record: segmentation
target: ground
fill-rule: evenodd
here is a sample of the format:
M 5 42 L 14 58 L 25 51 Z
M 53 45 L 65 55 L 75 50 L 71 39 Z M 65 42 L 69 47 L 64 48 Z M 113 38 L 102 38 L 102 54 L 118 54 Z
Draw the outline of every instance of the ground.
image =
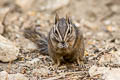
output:
M 1 27 L 0 34 L 3 36 L 7 39 L 14 43 L 19 49 L 19 53 L 20 53 L 17 59 L 17 60 L 12 61 L 5 63 L 1 61 L 0 64 L 0 71 L 6 71 L 10 74 L 17 73 L 21 73 L 25 75 L 29 80 L 82 80 L 104 80 L 103 75 L 99 74 L 95 75 L 94 74 L 90 72 L 91 67 L 97 66 L 99 69 L 99 67 L 112 68 L 117 68 L 119 69 L 120 64 L 119 62 L 120 60 L 115 57 L 115 61 L 113 56 L 120 53 L 120 21 L 120 1 L 118 0 L 67 0 L 62 2 L 58 0 L 59 3 L 57 3 L 57 0 L 46 0 L 46 2 L 43 0 L 35 0 L 37 1 L 31 0 L 20 0 L 3 0 L 1 1 L 0 2 L 0 24 L 1 22 L 0 29 Z M 73 63 L 74 64 L 64 64 L 59 67 L 58 70 L 54 70 L 52 66 L 51 58 L 47 55 L 44 55 L 39 52 L 39 48 L 35 46 L 37 44 L 33 42 L 28 39 L 23 35 L 25 30 L 29 28 L 34 29 L 36 26 L 39 27 L 39 31 L 46 35 L 46 37 L 48 33 L 52 26 L 54 22 L 54 18 L 56 11 L 60 17 L 64 17 L 67 15 L 66 14 L 70 16 L 72 20 L 75 24 L 83 33 L 85 40 L 85 55 L 87 59 L 86 68 L 80 68 Z

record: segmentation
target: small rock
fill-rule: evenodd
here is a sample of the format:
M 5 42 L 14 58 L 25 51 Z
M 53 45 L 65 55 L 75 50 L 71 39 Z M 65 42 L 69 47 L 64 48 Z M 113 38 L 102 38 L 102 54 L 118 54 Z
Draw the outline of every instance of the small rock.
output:
M 28 39 L 25 38 L 21 36 L 19 37 L 17 37 L 19 38 L 15 40 L 16 45 L 21 48 L 27 52 L 28 51 L 36 50 L 37 49 L 37 45 Z
M 19 55 L 19 50 L 12 42 L 0 35 L 0 61 L 5 62 L 13 61 L 13 60 L 17 59 L 18 53 Z
M 120 51 L 115 51 L 117 52 L 111 51 L 111 54 L 107 54 L 107 53 L 103 55 L 102 56 L 98 62 L 100 63 L 98 64 L 111 64 L 109 63 L 116 64 L 120 64 Z
M 119 80 L 120 78 L 120 68 L 116 68 L 104 67 L 98 67 L 94 65 L 95 66 L 93 66 L 89 69 L 89 73 L 91 77 L 99 75 L 101 75 L 101 78 L 104 80 Z
M 7 80 L 8 78 L 8 73 L 6 71 L 2 71 L 1 73 L 0 71 L 0 80 Z
M 28 78 L 26 78 L 23 74 L 19 73 L 15 74 L 9 74 L 5 71 L 1 71 L 3 72 L 0 72 L 0 80 L 28 80 Z
M 35 75 L 48 76 L 46 75 L 50 74 L 50 72 L 47 67 L 42 67 L 39 69 L 35 69 L 31 72 Z
M 109 54 L 105 53 L 107 54 L 102 55 L 99 61 L 98 60 L 99 64 L 103 64 L 114 63 L 112 62 L 116 61 L 115 55 Z
M 98 67 L 94 65 L 89 69 L 89 72 L 90 76 L 95 76 L 100 74 L 101 75 L 107 72 L 110 68 L 102 67 Z
M 19 73 L 15 74 L 9 74 L 8 80 L 28 80 L 28 78 L 26 78 L 23 74 Z
M 104 74 L 103 79 L 106 80 L 119 80 L 120 78 L 120 69 L 112 69 L 108 71 Z
M 40 59 L 36 58 L 30 61 L 25 62 L 28 64 L 33 64 L 31 65 L 36 64 L 38 64 L 36 63 L 40 61 Z

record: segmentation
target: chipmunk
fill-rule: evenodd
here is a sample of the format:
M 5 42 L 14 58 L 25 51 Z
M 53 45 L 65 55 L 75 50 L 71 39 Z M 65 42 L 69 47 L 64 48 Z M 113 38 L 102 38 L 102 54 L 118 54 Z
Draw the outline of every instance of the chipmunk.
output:
M 55 63 L 58 67 L 61 63 L 61 61 L 72 61 L 72 62 L 76 61 L 79 66 L 84 65 L 83 60 L 84 62 L 84 51 L 85 49 L 84 44 L 84 40 L 82 32 L 73 24 L 69 17 L 63 18 L 58 18 L 60 17 L 56 14 L 55 18 L 55 22 L 49 33 L 47 38 L 41 34 L 39 32 L 39 35 L 43 38 L 37 41 L 39 41 L 38 44 L 39 48 L 41 53 L 46 54 L 47 54 L 51 57 L 54 62 L 54 65 Z

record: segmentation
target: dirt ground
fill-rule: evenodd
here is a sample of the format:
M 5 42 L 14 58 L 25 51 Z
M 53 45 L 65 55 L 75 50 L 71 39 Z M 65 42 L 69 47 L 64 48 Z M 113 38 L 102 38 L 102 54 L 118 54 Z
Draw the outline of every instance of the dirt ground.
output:
M 16 44 L 16 45 L 19 49 L 20 55 L 19 55 L 17 60 L 8 63 L 0 62 L 0 71 L 6 71 L 10 74 L 17 73 L 21 73 L 25 75 L 29 80 L 103 80 L 102 75 L 98 74 L 98 75 L 91 76 L 89 72 L 90 68 L 94 65 L 101 67 L 119 68 L 120 66 L 119 64 L 113 64 L 115 63 L 108 60 L 109 61 L 101 61 L 102 56 L 109 55 L 110 55 L 118 51 L 119 51 L 120 54 L 119 48 L 120 50 L 120 1 L 118 0 L 67 0 L 70 2 L 68 4 L 57 8 L 58 5 L 54 6 L 56 8 L 51 8 L 43 9 L 40 4 L 41 3 L 45 3 L 49 2 L 49 0 L 43 1 L 45 0 L 35 0 L 37 1 L 31 0 L 24 4 L 24 3 L 18 1 L 20 0 L 1 0 L 0 3 L 0 23 L 5 27 L 1 27 L 0 34 L 12 42 Z M 83 34 L 85 38 L 85 54 L 87 58 L 88 62 L 86 63 L 87 67 L 84 69 L 79 68 L 76 64 L 64 64 L 59 67 L 58 70 L 54 70 L 52 66 L 51 58 L 47 55 L 44 55 L 39 52 L 39 48 L 35 46 L 37 44 L 28 39 L 23 35 L 25 30 L 29 28 L 30 29 L 34 29 L 36 26 L 39 27 L 39 31 L 46 35 L 46 37 L 48 33 L 52 26 L 54 22 L 54 17 L 56 12 L 58 13 L 60 17 L 65 17 L 67 13 L 68 14 L 77 27 L 83 31 Z M 31 4 L 31 1 L 35 2 Z M 58 1 L 56 0 L 50 0 L 53 1 Z M 42 6 L 46 7 L 45 5 Z

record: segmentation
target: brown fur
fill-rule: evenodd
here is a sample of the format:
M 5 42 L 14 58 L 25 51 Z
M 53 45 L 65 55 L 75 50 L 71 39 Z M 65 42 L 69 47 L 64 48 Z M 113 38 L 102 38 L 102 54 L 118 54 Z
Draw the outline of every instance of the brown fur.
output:
M 72 38 L 74 39 L 69 42 L 65 42 L 69 44 L 69 48 L 64 50 L 65 49 L 57 49 L 57 45 L 59 42 L 58 43 L 54 41 L 52 40 L 54 39 L 50 39 L 54 36 L 52 35 L 53 33 L 51 28 L 51 31 L 49 32 L 48 39 L 48 52 L 50 56 L 53 60 L 56 65 L 57 63 L 57 66 L 59 66 L 62 60 L 67 61 L 72 61 L 72 62 L 76 61 L 79 65 L 83 65 L 84 55 L 84 49 L 85 51 L 84 44 L 84 39 L 81 31 L 79 30 L 78 29 L 75 25 L 72 24 L 73 28 L 73 35 Z M 60 29 L 64 29 L 66 28 L 62 28 Z M 62 32 L 61 32 L 61 33 L 65 34 Z M 66 27 L 68 26 L 63 26 Z M 63 20 L 62 18 L 61 20 Z M 64 22 L 66 21 L 62 21 Z M 62 23 L 64 24 L 66 23 Z M 74 37 L 76 38 L 73 38 Z

